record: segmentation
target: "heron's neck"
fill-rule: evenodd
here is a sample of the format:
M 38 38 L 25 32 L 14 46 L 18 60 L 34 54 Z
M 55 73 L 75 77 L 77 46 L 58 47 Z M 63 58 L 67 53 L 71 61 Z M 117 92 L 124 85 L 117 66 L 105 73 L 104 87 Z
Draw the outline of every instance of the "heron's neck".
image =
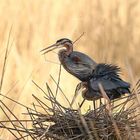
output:
M 67 56 L 70 55 L 70 54 L 73 50 L 73 45 L 71 44 L 67 45 L 65 45 L 66 49 L 66 52 L 65 52 Z
M 65 61 L 68 57 L 69 56 L 65 53 L 67 52 L 66 49 L 61 49 L 63 50 L 60 50 L 58 54 L 59 58 L 60 61 L 63 66 L 65 65 Z

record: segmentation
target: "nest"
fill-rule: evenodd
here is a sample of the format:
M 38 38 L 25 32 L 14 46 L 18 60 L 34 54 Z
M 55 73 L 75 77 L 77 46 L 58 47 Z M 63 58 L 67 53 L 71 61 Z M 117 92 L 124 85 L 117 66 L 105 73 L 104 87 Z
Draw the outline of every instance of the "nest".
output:
M 33 104 L 33 108 L 30 108 L 9 98 L 9 97 L 4 96 L 13 102 L 22 106 L 27 109 L 27 112 L 23 114 L 28 115 L 30 119 L 26 120 L 20 120 L 20 118 L 17 118 L 15 114 L 13 114 L 9 107 L 7 107 L 5 103 L 1 101 L 1 108 L 8 120 L 4 121 L 0 121 L 0 128 L 8 130 L 16 139 L 25 139 L 27 136 L 34 140 L 40 139 L 41 140 L 116 140 L 121 139 L 126 140 L 131 139 L 138 139 L 140 130 L 139 117 L 140 113 L 139 112 L 139 103 L 138 98 L 140 90 L 139 91 L 140 86 L 140 82 L 138 82 L 130 95 L 122 97 L 109 103 L 107 101 L 105 104 L 101 101 L 98 107 L 94 106 L 85 113 L 81 113 L 82 108 L 78 107 L 77 109 L 73 109 L 70 102 L 66 97 L 64 93 L 63 94 L 69 104 L 69 107 L 65 107 L 57 100 L 57 96 L 51 90 L 51 89 L 47 83 L 47 93 L 42 89 L 34 82 L 34 83 L 42 92 L 46 96 L 44 97 L 47 101 L 43 101 L 34 95 L 33 96 L 36 101 L 37 102 Z M 10 119 L 7 114 L 10 113 L 16 119 Z M 6 124 L 11 123 L 11 127 Z M 27 126 L 29 122 L 32 126 Z M 51 105 L 47 105 L 49 101 Z M 58 89 L 61 90 L 59 86 Z

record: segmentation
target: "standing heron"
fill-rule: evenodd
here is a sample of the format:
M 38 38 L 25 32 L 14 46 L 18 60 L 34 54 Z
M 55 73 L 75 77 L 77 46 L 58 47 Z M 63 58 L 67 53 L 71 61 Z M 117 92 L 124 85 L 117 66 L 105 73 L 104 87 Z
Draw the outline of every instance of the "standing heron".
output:
M 82 52 L 73 51 L 73 42 L 70 40 L 66 38 L 63 38 L 59 40 L 54 44 L 40 51 L 44 54 L 49 52 L 55 49 L 60 48 L 66 48 L 61 50 L 60 50 L 58 54 L 59 58 L 60 61 L 65 70 L 82 81 L 77 87 L 84 88 L 84 90 L 82 92 L 83 98 L 89 100 L 95 100 L 103 97 L 101 92 L 99 84 L 102 85 L 103 88 L 107 95 L 110 100 L 115 99 L 126 93 L 130 93 L 129 88 L 130 88 L 130 84 L 122 80 L 119 76 L 120 68 L 114 65 L 104 64 L 98 64 L 85 54 L 81 53 Z
M 49 52 L 55 49 L 60 48 L 66 48 L 61 50 L 58 53 L 59 59 L 61 63 L 65 70 L 71 74 L 76 77 L 81 81 L 87 81 L 91 76 L 97 64 L 97 63 L 93 61 L 90 57 L 85 54 L 81 53 L 82 52 L 73 51 L 73 45 L 72 41 L 66 38 L 65 38 L 58 40 L 56 43 L 40 51 L 44 54 Z

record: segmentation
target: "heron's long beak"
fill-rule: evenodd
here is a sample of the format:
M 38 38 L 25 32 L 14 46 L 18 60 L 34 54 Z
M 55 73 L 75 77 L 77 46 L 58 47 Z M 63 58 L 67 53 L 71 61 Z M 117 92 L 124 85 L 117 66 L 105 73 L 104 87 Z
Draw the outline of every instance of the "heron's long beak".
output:
M 42 53 L 43 55 L 49 52 L 58 48 L 60 44 L 55 43 L 55 44 L 52 45 L 48 47 L 41 50 L 40 52 L 44 52 Z

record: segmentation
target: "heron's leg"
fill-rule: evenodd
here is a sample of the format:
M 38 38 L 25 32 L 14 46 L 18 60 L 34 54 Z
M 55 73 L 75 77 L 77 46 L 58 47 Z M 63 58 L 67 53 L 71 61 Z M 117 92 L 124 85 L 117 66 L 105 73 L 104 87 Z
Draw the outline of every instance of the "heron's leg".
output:
M 95 111 L 96 108 L 96 104 L 95 100 L 93 100 L 93 105 Z
M 70 104 L 70 106 L 72 106 L 77 96 L 80 92 L 79 92 L 82 86 L 82 82 L 80 83 L 76 86 L 75 93 L 72 100 Z
M 79 105 L 79 108 L 81 108 L 86 99 L 83 99 L 82 103 Z

